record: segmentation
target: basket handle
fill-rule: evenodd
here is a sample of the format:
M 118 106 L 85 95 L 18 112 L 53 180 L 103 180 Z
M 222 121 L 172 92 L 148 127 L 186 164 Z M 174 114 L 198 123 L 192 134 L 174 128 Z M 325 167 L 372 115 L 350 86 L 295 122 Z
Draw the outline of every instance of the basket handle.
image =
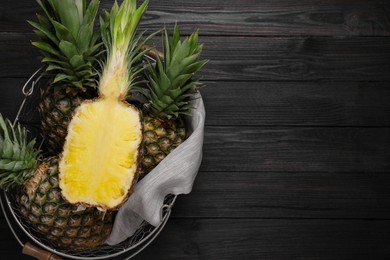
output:
M 161 60 L 164 60 L 164 53 L 158 50 L 154 47 L 150 46 L 152 45 L 145 44 L 144 46 L 143 44 L 143 50 L 148 50 L 147 53 L 147 55 L 154 59 L 154 60 L 157 59 L 157 55 Z
M 60 257 L 52 253 L 51 253 L 39 248 L 28 242 L 24 245 L 22 253 L 33 257 L 39 260 L 63 260 Z

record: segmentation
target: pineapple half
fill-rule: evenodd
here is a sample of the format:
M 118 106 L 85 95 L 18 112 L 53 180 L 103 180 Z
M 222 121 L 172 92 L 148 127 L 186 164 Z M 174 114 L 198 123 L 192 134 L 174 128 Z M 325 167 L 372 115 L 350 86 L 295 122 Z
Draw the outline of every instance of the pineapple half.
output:
M 85 101 L 77 108 L 68 128 L 68 133 L 59 165 L 60 177 L 60 185 L 63 197 L 72 204 L 81 204 L 99 207 L 103 210 L 114 210 L 119 208 L 129 197 L 138 178 L 138 170 L 140 159 L 140 149 L 142 141 L 142 123 L 140 111 L 135 107 L 129 104 L 125 100 L 130 88 L 136 83 L 134 81 L 143 69 L 139 61 L 143 59 L 144 52 L 140 50 L 143 44 L 139 44 L 140 37 L 135 37 L 135 31 L 148 5 L 147 0 L 137 9 L 136 0 L 124 0 L 120 7 L 115 3 L 110 12 L 106 12 L 106 17 L 101 19 L 102 37 L 107 49 L 107 59 L 99 83 L 99 99 Z
M 41 234 L 52 243 L 61 248 L 77 250 L 83 250 L 95 248 L 103 244 L 110 234 L 113 226 L 113 213 L 109 212 L 105 213 L 93 207 L 89 207 L 85 208 L 70 204 L 62 199 L 58 181 L 58 157 L 53 157 L 41 159 L 40 152 L 34 148 L 35 140 L 27 142 L 27 131 L 19 125 L 13 128 L 11 122 L 3 119 L 0 113 L 0 187 L 4 189 L 12 189 L 11 191 L 16 197 L 17 204 L 20 210 L 20 214 L 35 230 Z
M 198 44 L 198 33 L 195 32 L 181 42 L 180 37 L 180 33 L 178 25 L 176 25 L 173 34 L 172 39 L 168 37 L 167 29 L 164 30 L 163 38 L 164 56 L 163 60 L 156 54 L 156 64 L 150 64 L 146 75 L 149 81 L 146 89 L 138 89 L 145 94 L 149 102 L 144 111 L 144 126 L 143 157 L 140 175 L 142 177 L 148 173 L 175 148 L 185 141 L 187 134 L 183 118 L 183 116 L 191 114 L 191 101 L 196 97 L 198 88 L 202 85 L 199 81 L 193 78 L 194 74 L 198 72 L 209 60 L 199 60 L 204 45 Z
M 96 97 L 98 61 L 102 51 L 102 43 L 99 32 L 93 25 L 99 9 L 100 0 L 91 0 L 88 6 L 85 0 L 36 0 L 43 11 L 44 15 L 37 14 L 37 21 L 29 21 L 40 40 L 31 43 L 40 50 L 43 56 L 42 62 L 48 65 L 46 69 L 50 74 L 50 79 L 47 85 L 41 86 L 41 101 L 39 105 L 42 132 L 47 148 L 54 154 L 61 153 L 67 132 L 67 128 L 75 109 L 82 101 Z

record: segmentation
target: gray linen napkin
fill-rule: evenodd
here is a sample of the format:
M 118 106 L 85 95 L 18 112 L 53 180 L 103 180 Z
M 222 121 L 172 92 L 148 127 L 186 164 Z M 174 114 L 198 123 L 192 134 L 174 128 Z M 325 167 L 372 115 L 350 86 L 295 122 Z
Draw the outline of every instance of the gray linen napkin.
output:
M 164 160 L 136 185 L 134 193 L 130 197 L 128 201 L 121 207 L 116 217 L 112 233 L 106 242 L 107 244 L 112 245 L 118 244 L 134 234 L 144 219 L 153 226 L 158 226 L 162 220 L 161 209 L 166 195 L 171 194 L 177 195 L 190 193 L 201 163 L 202 157 L 202 151 L 204 134 L 205 110 L 201 95 L 193 103 L 194 108 L 191 116 L 188 120 L 191 134 L 183 143 L 167 156 Z

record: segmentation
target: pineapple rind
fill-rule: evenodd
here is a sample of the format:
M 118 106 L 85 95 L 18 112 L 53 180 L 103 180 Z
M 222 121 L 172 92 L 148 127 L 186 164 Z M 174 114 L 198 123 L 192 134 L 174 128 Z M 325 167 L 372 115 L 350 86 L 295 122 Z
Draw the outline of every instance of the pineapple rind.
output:
M 39 233 L 54 246 L 68 249 L 83 250 L 94 248 L 102 245 L 111 233 L 113 222 L 113 213 L 109 212 L 103 212 L 95 207 L 84 207 L 80 208 L 67 202 L 62 198 L 58 180 L 58 157 L 53 157 L 44 159 L 38 164 L 41 158 L 40 151 L 34 147 L 35 139 L 31 141 L 27 141 L 27 130 L 19 124 L 14 125 L 8 120 L 4 120 L 0 113 L 0 187 L 4 189 L 13 188 L 12 192 L 15 196 L 19 212 L 21 216 L 30 226 L 34 230 Z
M 91 91 L 83 93 L 78 93 L 74 95 L 67 93 L 65 88 L 61 87 L 61 83 L 54 84 L 48 83 L 48 85 L 43 87 L 41 93 L 41 101 L 38 108 L 41 116 L 41 126 L 42 134 L 45 139 L 45 142 L 48 149 L 52 154 L 57 154 L 62 151 L 67 133 L 67 129 L 75 109 L 77 107 L 86 99 L 90 99 L 96 96 L 96 91 Z
M 143 123 L 144 127 L 143 136 L 143 159 L 141 163 L 140 178 L 144 177 L 147 174 L 157 166 L 168 154 L 182 143 L 184 142 L 187 136 L 187 132 L 183 120 L 179 119 L 173 120 L 162 120 L 158 118 L 145 114 L 143 117 Z
M 24 189 L 21 189 L 17 196 L 17 201 L 20 207 L 20 212 L 24 219 L 39 233 L 58 247 L 63 248 L 77 250 L 83 250 L 95 248 L 103 244 L 110 234 L 113 226 L 113 213 L 109 212 L 102 212 L 95 208 L 91 207 L 80 209 L 63 200 L 58 183 L 58 159 L 54 157 L 45 160 L 40 166 L 33 178 L 28 181 Z

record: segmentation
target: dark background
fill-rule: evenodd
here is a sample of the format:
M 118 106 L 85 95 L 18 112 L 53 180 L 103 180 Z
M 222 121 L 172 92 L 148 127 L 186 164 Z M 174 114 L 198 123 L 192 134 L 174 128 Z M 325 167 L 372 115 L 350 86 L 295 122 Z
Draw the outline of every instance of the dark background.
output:
M 205 44 L 204 56 L 211 60 L 200 75 L 208 86 L 202 90 L 207 113 L 203 163 L 192 193 L 179 198 L 173 209 L 172 217 L 159 237 L 135 259 L 390 259 L 390 253 L 390 86 L 390 5 L 389 1 L 295 0 L 244 0 L 206 1 L 152 0 L 141 28 L 157 29 L 166 23 L 170 29 L 177 20 L 186 35 L 200 27 L 200 41 Z M 13 118 L 22 99 L 21 87 L 30 74 L 40 66 L 39 54 L 30 44 L 32 29 L 24 20 L 33 18 L 39 6 L 32 0 L 0 0 L 0 113 Z M 1 215 L 0 220 L 0 259 L 23 259 L 20 248 Z M 103 0 L 102 5 L 108 9 L 113 1 Z

